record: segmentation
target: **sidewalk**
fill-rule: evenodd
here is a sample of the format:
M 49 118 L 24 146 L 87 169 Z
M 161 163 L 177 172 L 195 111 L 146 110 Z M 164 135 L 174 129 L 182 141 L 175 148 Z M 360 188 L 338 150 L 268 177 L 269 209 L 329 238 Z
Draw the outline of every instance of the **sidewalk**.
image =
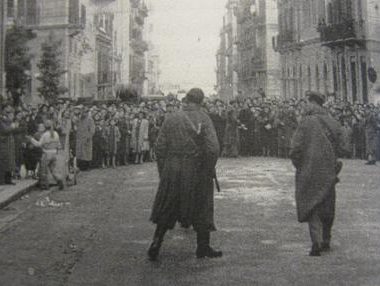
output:
M 30 190 L 37 184 L 37 180 L 28 179 L 24 179 L 26 180 L 15 180 L 16 185 L 0 185 L 0 209 L 4 207 L 10 203 L 20 198 L 21 197 Z

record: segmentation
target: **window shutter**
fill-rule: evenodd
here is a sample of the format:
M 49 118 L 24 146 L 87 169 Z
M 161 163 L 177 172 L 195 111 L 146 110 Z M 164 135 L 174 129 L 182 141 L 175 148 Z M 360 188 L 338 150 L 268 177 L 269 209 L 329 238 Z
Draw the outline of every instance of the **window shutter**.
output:
M 79 24 L 79 11 L 80 13 L 79 4 L 79 0 L 70 0 L 69 5 L 69 23 L 74 24 Z

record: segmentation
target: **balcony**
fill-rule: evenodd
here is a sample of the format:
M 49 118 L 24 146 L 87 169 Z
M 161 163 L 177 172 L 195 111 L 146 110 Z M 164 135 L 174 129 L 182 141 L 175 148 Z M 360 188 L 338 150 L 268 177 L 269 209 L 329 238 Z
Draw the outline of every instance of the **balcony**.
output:
M 256 49 L 254 53 L 254 55 L 251 60 L 251 68 L 253 72 L 259 71 L 265 69 L 265 62 L 266 64 L 265 57 L 265 51 L 262 49 Z
M 140 54 L 144 54 L 147 50 L 148 52 L 148 44 L 143 40 L 141 40 L 135 39 L 131 41 L 131 46 L 135 53 Z
M 319 24 L 318 31 L 320 34 L 320 38 L 323 45 L 332 47 L 334 46 L 356 44 L 363 44 L 365 39 L 364 20 L 356 21 L 352 19 L 341 23 L 327 24 L 323 23 Z
M 273 49 L 277 52 L 283 53 L 284 52 L 290 50 L 295 50 L 300 48 L 302 44 L 295 39 L 295 34 L 292 30 L 288 30 L 286 31 L 280 32 L 280 34 L 272 38 L 272 43 Z

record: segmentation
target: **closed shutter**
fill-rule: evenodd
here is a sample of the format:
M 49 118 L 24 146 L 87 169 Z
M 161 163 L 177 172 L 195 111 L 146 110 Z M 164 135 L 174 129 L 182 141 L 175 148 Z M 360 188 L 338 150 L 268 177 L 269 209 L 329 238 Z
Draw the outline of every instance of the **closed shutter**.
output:
M 79 11 L 80 13 L 79 4 L 79 0 L 70 0 L 69 5 L 69 23 L 74 24 L 79 24 Z

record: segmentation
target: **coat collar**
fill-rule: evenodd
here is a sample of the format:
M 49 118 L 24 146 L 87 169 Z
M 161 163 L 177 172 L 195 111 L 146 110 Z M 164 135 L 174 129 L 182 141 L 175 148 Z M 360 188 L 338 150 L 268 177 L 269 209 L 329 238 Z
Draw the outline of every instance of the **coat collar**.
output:
M 192 105 L 188 105 L 183 107 L 183 111 L 198 111 L 200 110 L 200 106 Z
M 305 114 L 306 116 L 321 115 L 328 115 L 328 112 L 324 107 L 316 105 L 312 105 L 306 112 Z

